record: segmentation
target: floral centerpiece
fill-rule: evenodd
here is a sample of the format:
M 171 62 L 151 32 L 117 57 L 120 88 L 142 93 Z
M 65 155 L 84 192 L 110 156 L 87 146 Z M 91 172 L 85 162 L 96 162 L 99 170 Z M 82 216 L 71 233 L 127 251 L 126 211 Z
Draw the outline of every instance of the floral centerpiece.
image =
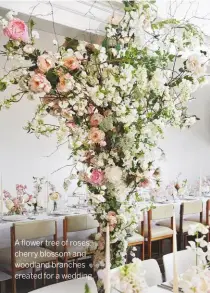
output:
M 180 179 L 180 175 L 182 174 L 179 174 L 174 182 L 173 182 L 166 186 L 166 189 L 169 194 L 170 195 L 175 199 L 176 197 L 180 198 L 184 197 L 185 194 L 186 196 L 188 186 L 187 185 L 187 179 L 183 180 Z
M 204 226 L 203 224 L 198 224 L 196 225 L 192 225 L 189 230 L 188 234 L 195 237 L 195 241 L 189 241 L 189 246 L 187 248 L 195 252 L 196 256 L 196 265 L 191 268 L 180 277 L 180 286 L 184 293 L 210 293 L 210 273 L 209 269 L 210 253 L 210 244 L 206 241 L 208 236 L 209 231 L 209 227 Z
M 50 191 L 49 198 L 52 202 L 53 200 L 53 211 L 55 212 L 57 209 L 57 203 L 61 197 L 60 193 L 56 191 L 55 185 L 54 185 L 50 182 L 48 182 Z
M 28 210 L 34 203 L 35 202 L 35 198 L 30 194 L 27 191 L 27 186 L 25 185 L 20 184 L 16 184 L 16 196 L 13 197 L 8 191 L 4 190 L 3 193 L 3 197 L 5 205 L 8 210 L 8 214 L 22 214 Z
M 33 177 L 34 189 L 33 194 L 34 192 L 34 204 L 33 202 L 34 210 L 34 214 L 38 213 L 37 212 L 38 200 L 38 198 L 43 188 L 43 184 L 45 183 L 45 179 L 44 177 L 38 178 L 40 177 Z
M 9 98 L 0 102 L 0 109 L 6 108 L 26 97 L 39 103 L 34 115 L 25 128 L 30 133 L 49 136 L 53 131 L 57 134 L 59 145 L 63 140 L 68 142 L 75 162 L 71 173 L 77 175 L 79 186 L 86 184 L 89 191 L 89 202 L 93 206 L 96 219 L 100 222 L 101 234 L 100 240 L 103 244 L 105 228 L 109 222 L 111 241 L 111 261 L 113 268 L 124 264 L 127 246 L 126 229 L 135 230 L 138 220 L 131 202 L 139 187 L 148 187 L 151 182 L 159 182 L 159 176 L 157 176 L 158 160 L 162 153 L 158 146 L 158 140 L 162 138 L 166 126 L 189 127 L 195 123 L 198 118 L 187 113 L 187 104 L 195 90 L 206 82 L 205 78 L 209 55 L 204 36 L 196 26 L 182 20 L 170 19 L 158 20 L 155 0 L 124 0 L 124 15 L 120 18 L 113 17 L 107 27 L 103 44 L 92 44 L 67 37 L 64 44 L 54 53 L 37 49 L 35 43 L 34 21 L 30 21 L 28 26 L 10 12 L 5 19 L 1 19 L 4 35 L 10 38 L 1 53 L 9 59 L 15 59 L 15 67 L 0 79 L 0 90 L 5 90 L 12 84 L 17 85 L 17 91 Z M 97 248 L 94 264 L 96 269 L 104 266 L 104 250 Z M 51 114 L 57 121 L 52 125 L 45 119 Z M 71 183 L 72 174 L 65 182 Z

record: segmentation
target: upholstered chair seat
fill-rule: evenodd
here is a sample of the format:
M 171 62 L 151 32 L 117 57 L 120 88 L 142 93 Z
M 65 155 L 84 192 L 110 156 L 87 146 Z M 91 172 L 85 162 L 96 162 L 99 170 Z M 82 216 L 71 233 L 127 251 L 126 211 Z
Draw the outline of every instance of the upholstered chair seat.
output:
M 135 232 L 125 240 L 129 241 L 128 242 L 128 244 L 132 243 L 136 242 L 134 243 L 143 242 L 144 241 L 144 237 L 138 233 Z
M 151 228 L 151 237 L 153 238 L 157 238 L 166 236 L 174 234 L 173 233 L 173 231 L 170 227 L 169 229 L 170 225 L 169 226 L 169 227 L 162 226 L 158 226 L 154 225 Z M 148 235 L 148 229 L 145 229 L 145 236 L 147 239 Z
M 189 221 L 185 220 L 187 221 L 183 221 L 183 225 L 182 228 L 183 232 L 187 232 L 188 231 L 190 226 L 194 224 L 198 224 L 197 223 L 193 221 Z M 161 220 L 163 221 L 159 221 L 156 223 L 158 226 L 169 227 L 171 226 L 171 224 L 170 220 Z M 178 221 L 176 221 L 176 230 L 179 231 L 180 231 L 180 222 Z

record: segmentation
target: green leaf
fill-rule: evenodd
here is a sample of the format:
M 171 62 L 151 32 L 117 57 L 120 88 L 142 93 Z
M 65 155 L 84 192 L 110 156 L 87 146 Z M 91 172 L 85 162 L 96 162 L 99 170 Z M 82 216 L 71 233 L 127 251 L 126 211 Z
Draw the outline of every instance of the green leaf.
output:
M 0 81 L 0 91 L 4 91 L 7 87 L 7 86 L 6 82 L 4 82 Z
M 76 39 L 72 39 L 68 37 L 65 38 L 65 43 L 62 45 L 64 46 L 66 50 L 71 49 L 75 51 L 76 50 L 79 43 L 80 42 Z
M 32 31 L 34 26 L 35 26 L 35 23 L 33 19 L 30 19 L 29 24 L 28 22 L 29 30 Z
M 51 84 L 54 89 L 59 81 L 59 78 L 57 74 L 54 70 L 55 69 L 51 69 L 47 72 L 46 77 Z
M 87 283 L 85 285 L 85 293 L 91 293 L 90 289 Z

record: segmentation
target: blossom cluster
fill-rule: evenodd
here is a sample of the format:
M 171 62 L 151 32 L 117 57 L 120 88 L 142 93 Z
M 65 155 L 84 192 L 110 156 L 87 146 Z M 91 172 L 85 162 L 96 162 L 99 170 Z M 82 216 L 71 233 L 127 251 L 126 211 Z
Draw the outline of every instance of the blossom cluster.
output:
M 130 264 L 122 266 L 118 268 L 111 270 L 111 276 L 110 281 L 112 289 L 113 292 L 130 293 L 144 293 L 148 292 L 148 287 L 145 280 L 145 274 L 144 269 L 142 265 L 141 260 L 134 258 Z M 98 275 L 101 280 L 105 281 L 106 279 L 106 270 L 100 270 L 102 271 L 98 271 Z
M 13 83 L 18 87 L 17 93 L 0 103 L 0 108 L 7 108 L 24 97 L 38 101 L 39 103 L 34 116 L 25 128 L 30 133 L 34 133 L 38 136 L 56 133 L 59 142 L 68 141 L 75 161 L 78 165 L 74 170 L 79 180 L 78 185 L 86 184 L 89 191 L 89 202 L 94 207 L 96 218 L 99 222 L 103 233 L 107 224 L 110 224 L 112 248 L 111 255 L 113 267 L 124 263 L 124 257 L 126 253 L 126 228 L 137 226 L 137 219 L 132 202 L 139 187 L 155 186 L 159 182 L 158 161 L 162 154 L 157 144 L 167 126 L 190 127 L 198 117 L 187 114 L 187 105 L 196 89 L 206 81 L 205 73 L 208 63 L 209 54 L 204 44 L 202 33 L 194 25 L 173 19 L 158 21 L 155 0 L 141 0 L 131 1 L 125 0 L 124 5 L 124 16 L 112 18 L 106 28 L 106 35 L 102 44 L 94 44 L 67 38 L 57 52 L 41 51 L 36 48 L 33 27 L 34 23 L 30 22 L 28 26 L 11 12 L 7 20 L 1 19 L 4 35 L 9 37 L 4 53 L 8 59 L 15 59 L 14 68 L 0 79 L 0 90 L 4 90 Z M 97 253 L 97 264 L 104 263 L 104 252 L 99 249 Z M 48 124 L 48 115 L 55 116 L 56 124 Z M 71 182 L 72 174 L 65 182 Z M 16 67 L 16 61 L 21 63 Z
M 201 293 L 208 293 L 210 288 L 210 273 L 209 269 L 210 253 L 210 243 L 207 242 L 207 236 L 209 232 L 209 227 L 205 226 L 199 223 L 198 224 L 190 226 L 188 233 L 188 235 L 195 237 L 195 241 L 189 241 L 189 246 L 186 248 L 195 252 L 196 258 L 196 265 L 192 267 L 183 274 L 180 278 L 180 286 L 184 293 L 198 292 Z

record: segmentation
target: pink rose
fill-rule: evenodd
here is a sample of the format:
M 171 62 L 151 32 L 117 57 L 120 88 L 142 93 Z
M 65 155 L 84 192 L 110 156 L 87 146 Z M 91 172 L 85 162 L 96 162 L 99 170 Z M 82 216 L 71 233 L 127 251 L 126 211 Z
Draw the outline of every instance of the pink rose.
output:
M 46 92 L 44 93 L 49 93 L 51 89 L 51 85 L 50 83 L 43 74 L 39 73 L 35 74 L 34 74 L 29 81 L 29 87 L 32 92 L 37 93 Z
M 3 192 L 4 198 L 11 198 L 11 195 L 8 191 L 4 190 Z
M 103 141 L 104 141 L 105 135 L 105 133 L 101 130 L 97 129 L 99 128 L 93 127 L 92 129 L 91 127 L 88 137 L 93 143 L 99 143 Z
M 88 107 L 88 112 L 89 114 L 93 114 L 94 113 L 95 107 L 94 105 L 90 104 Z
M 71 70 L 75 70 L 79 68 L 80 65 L 76 57 L 72 56 L 70 57 L 65 57 L 63 58 L 64 64 L 64 66 Z
M 101 141 L 100 144 L 101 147 L 105 147 L 107 143 L 105 142 L 107 141 Z
M 40 72 L 45 73 L 50 69 L 54 67 L 54 62 L 52 58 L 47 54 L 42 54 L 44 55 L 39 56 L 37 60 L 37 65 L 40 71 Z
M 104 182 L 104 172 L 100 170 L 94 169 L 91 174 L 89 181 L 91 184 L 101 186 Z
M 104 117 L 100 114 L 93 114 L 90 119 L 90 122 L 91 126 L 96 127 L 102 122 L 103 118 Z
M 3 31 L 4 35 L 8 37 L 13 40 L 24 41 L 25 43 L 28 39 L 28 30 L 27 26 L 24 21 L 21 20 L 17 18 L 13 18 L 15 19 L 10 20 L 6 28 L 3 29 Z
M 76 125 L 75 122 L 71 121 L 67 121 L 69 122 L 66 122 L 66 126 L 72 129 L 75 129 Z
M 145 178 L 143 178 L 140 180 L 139 187 L 145 188 L 149 187 L 150 183 L 151 183 L 149 179 Z
M 18 207 L 20 203 L 18 198 L 14 198 L 16 199 L 13 199 L 13 204 L 14 202 L 15 207 Z

